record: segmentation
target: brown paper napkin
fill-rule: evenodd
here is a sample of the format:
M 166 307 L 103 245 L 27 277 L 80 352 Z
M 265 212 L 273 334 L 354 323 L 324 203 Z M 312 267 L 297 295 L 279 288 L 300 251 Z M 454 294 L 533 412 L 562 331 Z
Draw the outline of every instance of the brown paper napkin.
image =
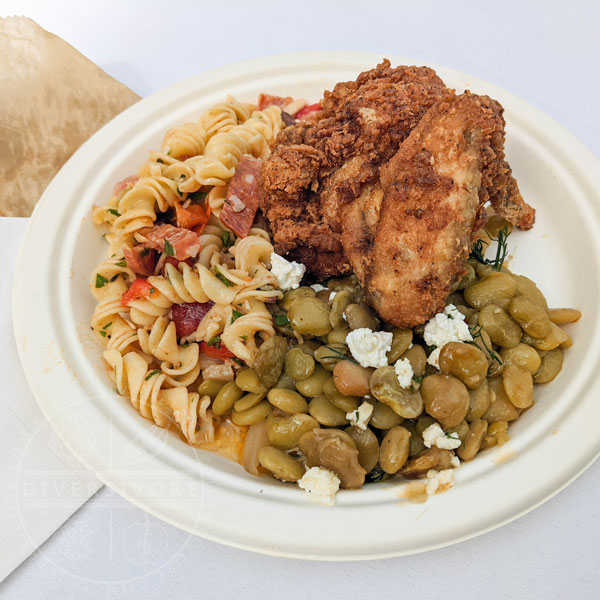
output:
M 105 123 L 139 99 L 138 95 L 108 75 L 62 39 L 46 31 L 30 19 L 23 17 L 0 18 L 0 216 L 29 216 L 44 189 L 63 164 L 80 145 Z

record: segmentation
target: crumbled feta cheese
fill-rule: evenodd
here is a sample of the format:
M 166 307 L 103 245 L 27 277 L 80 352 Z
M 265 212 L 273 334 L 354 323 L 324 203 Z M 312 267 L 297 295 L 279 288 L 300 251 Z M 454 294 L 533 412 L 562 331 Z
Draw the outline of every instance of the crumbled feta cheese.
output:
M 316 283 L 317 284 L 312 284 L 310 287 L 316 292 L 324 291 L 328 290 L 328 288 L 320 284 Z
M 436 493 L 445 491 L 454 485 L 454 473 L 453 469 L 440 470 L 442 471 L 429 470 L 427 473 L 427 478 L 426 491 L 428 495 L 432 495 Z
M 452 303 L 445 307 L 444 312 L 436 314 L 433 318 L 429 320 L 425 326 L 423 336 L 425 343 L 429 346 L 435 346 L 434 350 L 427 359 L 428 363 L 439 369 L 439 356 L 441 348 L 446 344 L 450 342 L 472 341 L 472 336 L 470 332 L 464 316 Z
M 395 364 L 394 367 L 399 383 L 402 388 L 409 388 L 412 384 L 412 380 L 414 373 L 411 362 L 407 358 L 403 358 L 398 360 Z
M 456 456 L 452 456 L 451 461 L 452 466 L 456 468 L 460 466 L 460 459 Z
M 336 474 L 329 470 L 319 467 L 312 467 L 307 470 L 303 476 L 298 482 L 298 486 L 305 491 L 311 496 L 318 500 L 325 505 L 333 505 L 335 495 L 339 489 L 340 481 Z
M 336 291 L 332 291 L 329 297 L 329 302 L 332 302 L 335 297 L 337 294 L 337 292 Z
M 391 349 L 392 337 L 392 332 L 374 332 L 368 328 L 360 328 L 352 331 L 346 336 L 346 342 L 350 350 L 352 355 L 359 363 L 362 367 L 382 367 L 387 365 L 387 358 L 386 353 Z
M 367 402 L 363 402 L 356 410 L 348 413 L 347 412 L 346 417 L 352 426 L 353 425 L 362 430 L 367 430 L 367 425 L 372 415 L 374 409 L 372 404 Z
M 456 432 L 446 435 L 445 433 L 438 423 L 434 423 L 423 431 L 422 438 L 423 436 L 424 445 L 428 448 L 435 446 L 442 449 L 452 450 L 457 448 L 462 444 Z
M 272 253 L 270 258 L 271 262 L 271 271 L 277 279 L 281 290 L 288 290 L 298 288 L 301 280 L 307 268 L 302 264 L 293 261 L 291 262 L 276 253 Z

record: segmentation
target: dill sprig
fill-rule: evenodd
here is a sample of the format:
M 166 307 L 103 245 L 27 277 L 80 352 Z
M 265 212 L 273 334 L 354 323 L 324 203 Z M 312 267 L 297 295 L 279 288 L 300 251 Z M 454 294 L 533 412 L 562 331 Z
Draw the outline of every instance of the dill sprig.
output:
M 481 339 L 481 342 L 488 353 L 492 359 L 496 361 L 499 365 L 503 365 L 503 362 L 496 352 L 490 347 L 489 348 L 484 338 L 481 334 L 483 327 L 479 326 L 474 328 L 468 328 L 474 341 L 468 342 L 471 344 L 477 346 L 474 340 L 478 337 Z
M 339 358 L 340 359 L 347 360 L 355 364 L 359 364 L 358 363 L 354 358 L 346 356 L 345 354 L 330 346 L 327 345 L 323 346 L 334 353 L 334 355 L 328 356 L 324 356 L 321 358 L 326 359 L 324 358 L 331 359 L 335 359 Z
M 482 264 L 490 266 L 493 270 L 500 271 L 508 254 L 507 238 L 510 234 L 509 228 L 506 224 L 498 233 L 497 237 L 491 237 L 491 240 L 497 242 L 497 245 L 495 258 L 491 259 L 484 258 L 487 246 L 481 239 L 477 240 L 474 244 L 471 252 L 469 258 L 473 258 Z

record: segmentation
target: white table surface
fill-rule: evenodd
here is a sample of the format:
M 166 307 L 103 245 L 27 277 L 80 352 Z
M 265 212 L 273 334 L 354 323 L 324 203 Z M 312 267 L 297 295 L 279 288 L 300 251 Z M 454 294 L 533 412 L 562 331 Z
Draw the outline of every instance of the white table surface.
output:
M 104 0 L 96 3 L 21 0 L 13 2 L 0 1 L 0 16 L 24 14 L 65 39 L 107 71 L 143 96 L 202 70 L 249 57 L 289 51 L 347 49 L 405 55 L 466 71 L 508 89 L 547 112 L 581 139 L 596 155 L 600 155 L 600 82 L 600 2 L 484 1 L 341 2 L 305 0 L 301 2 L 232 1 L 212 2 L 148 2 Z M 143 513 L 104 487 L 31 557 L 0 584 L 1 598 L 192 598 L 264 598 L 284 593 L 287 598 L 328 597 L 358 597 L 576 599 L 600 598 L 600 464 L 596 463 L 566 490 L 530 514 L 498 530 L 462 544 L 416 556 L 365 563 L 330 564 L 263 557 L 194 538 Z

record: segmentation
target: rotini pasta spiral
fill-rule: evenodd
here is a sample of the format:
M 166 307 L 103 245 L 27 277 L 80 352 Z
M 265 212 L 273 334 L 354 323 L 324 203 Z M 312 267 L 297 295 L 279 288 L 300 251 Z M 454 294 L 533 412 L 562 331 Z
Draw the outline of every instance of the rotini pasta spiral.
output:
M 138 329 L 138 336 L 141 349 L 147 354 L 151 355 L 160 360 L 172 364 L 177 364 L 179 361 L 179 348 L 177 342 L 176 330 L 175 323 L 162 316 L 156 319 L 149 331 L 146 329 Z
M 200 123 L 206 131 L 207 139 L 209 139 L 219 132 L 225 132 L 231 129 L 240 123 L 244 122 L 250 118 L 251 114 L 255 111 L 256 107 L 251 104 L 239 102 L 228 94 L 226 101 L 207 110 L 200 119 Z
M 198 123 L 186 123 L 186 124 L 169 130 L 165 136 L 161 149 L 162 153 L 179 160 L 202 154 L 204 151 L 207 139 L 207 133 L 203 127 Z
M 181 190 L 188 193 L 196 191 L 203 185 L 212 186 L 224 186 L 233 176 L 235 169 L 240 158 L 243 154 L 251 154 L 258 158 L 266 158 L 269 153 L 269 144 L 283 127 L 280 108 L 276 106 L 270 106 L 264 110 L 254 112 L 251 118 L 242 124 L 236 126 L 225 132 L 220 132 L 210 139 L 206 146 L 204 155 L 188 159 L 185 163 L 192 173 L 179 185 Z

